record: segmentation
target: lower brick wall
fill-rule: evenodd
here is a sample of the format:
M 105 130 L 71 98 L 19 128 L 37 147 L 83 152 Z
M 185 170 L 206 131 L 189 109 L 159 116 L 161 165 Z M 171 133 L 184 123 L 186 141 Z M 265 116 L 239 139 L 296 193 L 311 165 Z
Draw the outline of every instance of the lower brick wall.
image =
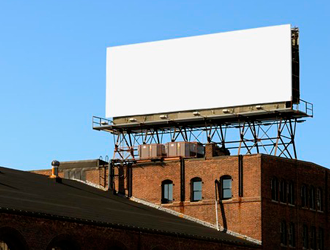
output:
M 104 250 L 112 249 L 111 246 L 116 246 L 128 250 L 157 250 L 194 249 L 210 249 L 237 250 L 260 249 L 259 247 L 246 247 L 225 243 L 202 240 L 198 240 L 193 238 L 186 238 L 178 236 L 170 236 L 162 234 L 154 234 L 145 232 L 111 228 L 110 227 L 98 226 L 61 220 L 33 217 L 25 215 L 21 215 L 4 213 L 0 213 L 0 240 L 6 241 L 5 232 L 15 231 L 26 245 L 28 250 L 35 250 L 48 249 L 56 240 L 65 239 L 71 241 L 81 250 L 99 249 Z M 22 246 L 19 250 L 25 250 Z

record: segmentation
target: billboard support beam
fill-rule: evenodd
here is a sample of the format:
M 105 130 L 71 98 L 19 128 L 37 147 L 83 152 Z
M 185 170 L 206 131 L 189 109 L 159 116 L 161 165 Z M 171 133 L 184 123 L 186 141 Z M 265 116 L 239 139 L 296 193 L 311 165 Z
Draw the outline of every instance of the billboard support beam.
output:
M 219 147 L 220 151 L 225 152 L 226 150 L 233 154 L 241 155 L 242 154 L 257 154 L 262 153 L 294 159 L 298 159 L 295 144 L 295 140 L 296 126 L 298 122 L 303 122 L 303 120 L 297 120 L 297 118 L 290 118 L 282 117 L 275 120 L 267 121 L 263 121 L 247 118 L 241 118 L 235 123 L 221 123 L 223 124 L 210 123 L 197 127 L 184 126 L 173 123 L 173 126 L 164 128 L 154 127 L 144 128 L 139 131 L 121 130 L 111 131 L 114 137 L 115 145 L 113 159 L 124 162 L 129 161 L 135 161 L 138 157 L 138 146 L 143 144 L 172 142 L 179 141 L 196 141 L 203 144 L 214 143 Z

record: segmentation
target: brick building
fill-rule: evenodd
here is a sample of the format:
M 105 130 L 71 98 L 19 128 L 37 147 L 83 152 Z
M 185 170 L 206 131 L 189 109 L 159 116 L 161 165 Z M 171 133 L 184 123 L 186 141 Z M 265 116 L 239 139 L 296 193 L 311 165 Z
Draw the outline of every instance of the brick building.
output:
M 226 249 L 235 250 L 260 249 L 260 246 L 254 243 L 213 229 L 202 225 L 129 200 L 129 199 L 115 195 L 111 192 L 106 192 L 79 182 L 60 178 L 52 179 L 47 176 L 0 167 L 0 249 L 7 250 L 39 250 L 43 249 L 52 250 L 67 249 L 74 250 L 95 249 L 108 250 L 113 249 L 118 250 L 141 249 L 151 250 L 192 249 Z
M 181 159 L 157 162 L 153 161 L 139 161 L 128 168 L 126 175 L 121 178 L 116 177 L 116 190 L 133 196 L 199 219 L 219 226 L 224 231 L 228 230 L 261 241 L 264 249 L 330 249 L 330 219 L 329 215 L 330 209 L 328 204 L 330 187 L 329 169 L 307 162 L 261 154 L 238 156 L 212 156 L 212 145 L 206 145 L 206 158 L 186 159 Z M 125 185 L 120 183 L 125 181 Z
M 329 249 L 330 240 L 329 195 L 330 170 L 313 163 L 261 154 L 256 154 L 240 156 L 215 156 L 215 148 L 213 143 L 205 146 L 205 157 L 188 159 L 178 158 L 165 158 L 161 160 L 140 160 L 133 164 L 124 165 L 114 168 L 113 185 L 115 191 L 130 197 L 136 201 L 175 211 L 179 215 L 185 215 L 210 224 L 223 231 L 247 238 L 261 244 L 264 249 Z M 95 176 L 99 173 L 103 174 L 102 166 L 94 169 Z M 109 179 L 107 171 L 105 179 Z M 102 183 L 94 182 L 102 187 Z M 99 179 L 94 177 L 91 181 Z

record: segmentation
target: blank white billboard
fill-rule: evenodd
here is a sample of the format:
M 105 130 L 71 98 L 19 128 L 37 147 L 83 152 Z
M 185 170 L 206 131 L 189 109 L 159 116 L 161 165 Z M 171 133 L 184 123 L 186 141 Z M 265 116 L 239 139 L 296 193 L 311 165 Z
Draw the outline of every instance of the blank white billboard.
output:
M 291 47 L 291 25 L 281 25 L 269 27 L 229 32 L 183 38 L 152 42 L 112 47 L 107 48 L 106 117 L 115 117 L 192 110 L 208 109 L 235 106 L 288 101 L 292 100 Z

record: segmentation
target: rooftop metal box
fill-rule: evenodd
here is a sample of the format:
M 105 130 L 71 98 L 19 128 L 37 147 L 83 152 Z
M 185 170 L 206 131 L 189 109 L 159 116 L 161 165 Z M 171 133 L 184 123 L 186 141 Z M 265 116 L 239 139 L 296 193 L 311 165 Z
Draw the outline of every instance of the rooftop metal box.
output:
M 142 144 L 144 145 L 139 145 L 139 158 L 142 159 L 147 159 L 158 158 L 166 156 L 165 147 L 165 145 L 161 144 Z
M 178 157 L 180 156 L 186 158 L 203 157 L 204 155 L 204 149 L 203 145 L 197 142 L 170 142 L 166 144 L 166 152 L 168 157 Z

